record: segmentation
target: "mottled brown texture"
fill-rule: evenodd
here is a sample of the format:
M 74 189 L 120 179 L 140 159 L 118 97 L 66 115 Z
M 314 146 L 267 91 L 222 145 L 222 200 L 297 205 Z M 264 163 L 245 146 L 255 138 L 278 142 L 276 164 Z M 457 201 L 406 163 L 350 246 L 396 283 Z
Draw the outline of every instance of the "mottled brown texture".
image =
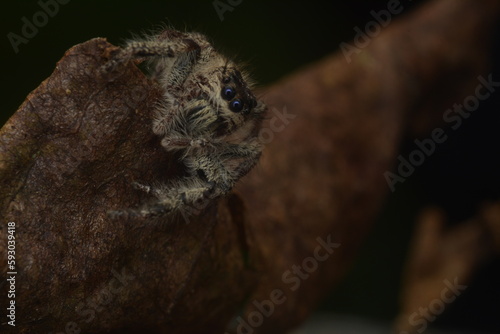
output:
M 473 91 L 479 74 L 486 74 L 492 25 L 498 16 L 499 1 L 483 1 L 480 6 L 474 1 L 441 0 L 432 2 L 390 26 L 348 65 L 342 54 L 333 55 L 282 80 L 265 91 L 265 99 L 270 107 L 269 122 L 273 117 L 273 108 L 296 115 L 281 131 L 276 127 L 259 165 L 237 186 L 237 194 L 220 201 L 186 224 L 182 218 L 165 221 L 114 221 L 106 218 L 106 210 L 138 205 L 148 197 L 130 187 L 132 181 L 168 180 L 183 173 L 176 157 L 165 153 L 150 128 L 153 107 L 161 92 L 132 63 L 119 69 L 112 77 L 99 77 L 98 70 L 113 47 L 102 39 L 95 39 L 70 49 L 49 79 L 39 86 L 0 131 L 0 210 L 3 221 L 0 232 L 0 264 L 5 268 L 6 220 L 17 223 L 17 328 L 5 328 L 17 333 L 63 332 L 68 322 L 74 322 L 84 333 L 127 332 L 200 333 L 219 333 L 241 307 L 251 311 L 251 302 L 266 300 L 275 288 L 286 293 L 286 302 L 276 306 L 273 314 L 255 332 L 280 333 L 299 324 L 346 272 L 382 203 L 388 189 L 383 173 L 392 169 L 401 136 L 409 126 L 419 133 L 439 123 L 444 110 Z M 328 235 L 341 246 L 292 292 L 288 283 L 282 281 L 282 274 L 313 254 L 319 237 L 325 239 Z M 116 272 L 134 277 L 121 282 L 115 280 Z M 7 305 L 5 285 L 0 292 L 0 305 Z M 94 299 L 95 318 L 86 312 Z
M 175 157 L 166 154 L 151 131 L 151 116 L 154 102 L 159 96 L 159 90 L 132 63 L 105 78 L 99 76 L 99 67 L 107 61 L 104 57 L 112 46 L 102 39 L 95 39 L 69 50 L 49 79 L 38 87 L 3 128 L 0 134 L 1 187 L 2 219 L 17 222 L 17 332 L 65 331 L 66 324 L 73 322 L 87 334 L 119 329 L 123 327 L 157 330 L 169 328 L 171 333 L 197 332 L 220 329 L 246 294 L 254 276 L 241 239 L 241 205 L 232 205 L 239 215 L 235 221 L 225 205 L 209 207 L 202 217 L 191 218 L 187 225 L 180 216 L 177 222 L 110 220 L 106 215 L 107 210 L 137 205 L 147 197 L 131 187 L 131 181 L 150 182 L 175 177 L 179 172 Z M 2 269 L 6 266 L 6 225 L 2 223 L 1 253 Z M 120 283 L 116 281 L 114 272 L 133 277 Z M 2 289 L 1 304 L 6 305 L 6 291 Z
M 474 95 L 479 75 L 487 76 L 490 62 L 490 49 L 495 23 L 498 19 L 500 1 L 483 2 L 445 0 L 430 2 L 412 14 L 395 21 L 348 64 L 342 54 L 333 55 L 279 82 L 265 92 L 265 102 L 280 110 L 286 106 L 288 111 L 296 116 L 265 150 L 259 166 L 239 188 L 248 206 L 248 221 L 266 259 L 262 269 L 265 274 L 249 302 L 267 300 L 272 289 L 281 289 L 286 293 L 287 303 L 275 307 L 274 315 L 255 331 L 261 333 L 280 333 L 302 321 L 325 295 L 329 288 L 336 285 L 351 263 L 364 237 L 368 232 L 389 188 L 383 176 L 385 171 L 393 171 L 401 137 L 406 133 L 417 133 L 425 137 L 435 127 L 443 122 L 443 113 L 455 103 L 461 103 L 466 95 Z M 298 290 L 291 291 L 293 284 L 282 281 L 282 275 L 314 254 L 317 237 L 325 238 L 329 234 L 342 245 L 303 282 Z M 247 315 L 256 309 L 247 303 Z
M 440 306 L 439 300 L 446 309 L 460 295 L 466 290 L 471 279 L 479 266 L 487 261 L 494 252 L 493 239 L 498 237 L 498 233 L 492 233 L 488 229 L 498 228 L 497 223 L 489 227 L 485 222 L 484 215 L 494 221 L 499 221 L 498 202 L 471 219 L 453 228 L 445 228 L 446 217 L 443 212 L 436 208 L 429 208 L 423 212 L 418 220 L 404 276 L 401 297 L 401 311 L 394 324 L 394 333 L 404 332 L 414 334 L 420 333 L 424 330 L 419 313 L 421 309 L 435 309 Z M 454 287 L 454 291 L 449 288 Z

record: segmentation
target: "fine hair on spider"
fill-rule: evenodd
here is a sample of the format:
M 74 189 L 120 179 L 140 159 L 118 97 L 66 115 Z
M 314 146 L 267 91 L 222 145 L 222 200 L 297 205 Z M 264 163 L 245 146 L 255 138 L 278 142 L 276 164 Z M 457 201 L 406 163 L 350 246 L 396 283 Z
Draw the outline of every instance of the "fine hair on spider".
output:
M 172 213 L 191 214 L 200 202 L 208 203 L 228 193 L 240 178 L 248 173 L 257 162 L 261 154 L 262 146 L 258 139 L 258 133 L 267 108 L 262 102 L 257 100 L 252 90 L 253 84 L 245 72 L 232 60 L 222 55 L 212 46 L 204 35 L 194 32 L 182 32 L 171 29 L 165 29 L 159 33 L 128 41 L 124 47 L 116 51 L 102 69 L 106 74 L 135 59 L 145 58 L 149 60 L 151 76 L 159 83 L 163 90 L 163 96 L 155 111 L 152 127 L 152 132 L 161 138 L 161 145 L 167 152 L 179 152 L 187 171 L 187 176 L 176 179 L 166 184 L 148 186 L 138 182 L 132 183 L 135 188 L 153 195 L 155 200 L 135 208 L 128 208 L 109 211 L 108 215 L 113 218 L 126 217 L 135 217 L 142 218 L 163 216 Z

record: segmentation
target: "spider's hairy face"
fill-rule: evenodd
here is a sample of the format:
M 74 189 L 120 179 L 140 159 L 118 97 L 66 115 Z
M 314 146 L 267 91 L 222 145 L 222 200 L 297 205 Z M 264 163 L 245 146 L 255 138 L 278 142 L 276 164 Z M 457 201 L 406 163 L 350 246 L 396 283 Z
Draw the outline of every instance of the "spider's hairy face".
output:
M 157 60 L 157 76 L 165 91 L 165 109 L 158 114 L 153 125 L 154 133 L 161 136 L 167 135 L 172 137 L 172 131 L 176 132 L 183 137 L 213 139 L 234 143 L 239 143 L 254 137 L 263 117 L 266 108 L 262 102 L 258 101 L 252 91 L 251 81 L 243 71 L 231 60 L 222 55 L 210 44 L 205 36 L 197 33 L 185 33 L 169 30 L 161 34 L 160 39 L 152 42 L 153 46 L 162 49 L 166 56 Z M 172 52 L 177 48 L 183 52 Z
M 243 79 L 241 73 L 235 69 L 231 69 L 228 73 L 224 73 L 221 81 L 222 87 L 220 94 L 223 99 L 227 101 L 227 108 L 233 113 L 241 113 L 244 115 L 248 114 L 258 105 L 255 97 Z
M 251 135 L 260 123 L 265 107 L 262 102 L 258 102 L 243 74 L 232 64 L 228 64 L 226 59 L 220 58 L 212 59 L 209 64 L 198 64 L 198 71 L 194 71 L 190 76 L 190 80 L 186 81 L 185 91 L 191 92 L 182 99 L 199 101 L 187 112 L 190 126 L 194 132 L 209 132 L 213 138 L 224 137 L 244 139 Z
M 237 68 L 223 69 L 220 78 L 220 87 L 218 91 L 213 93 L 219 94 L 219 120 L 221 123 L 216 131 L 220 135 L 226 135 L 231 133 L 240 129 L 245 125 L 248 127 L 255 125 L 261 117 L 262 113 L 262 104 L 259 105 L 256 98 L 240 72 Z

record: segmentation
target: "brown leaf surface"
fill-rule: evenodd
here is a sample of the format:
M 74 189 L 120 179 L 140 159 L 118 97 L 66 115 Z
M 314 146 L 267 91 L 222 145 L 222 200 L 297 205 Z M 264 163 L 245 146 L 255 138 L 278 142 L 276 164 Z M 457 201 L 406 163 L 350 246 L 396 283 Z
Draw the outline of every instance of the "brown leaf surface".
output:
M 275 306 L 271 317 L 255 328 L 255 332 L 270 333 L 282 332 L 301 322 L 330 288 L 336 284 L 351 263 L 378 210 L 388 189 L 383 173 L 392 168 L 401 135 L 409 123 L 415 131 L 430 130 L 441 118 L 444 110 L 475 90 L 478 75 L 486 73 L 491 26 L 498 15 L 498 1 L 484 1 L 480 7 L 473 1 L 440 0 L 432 2 L 413 15 L 393 23 L 348 65 L 341 53 L 327 58 L 268 88 L 264 97 L 270 108 L 295 115 L 284 128 L 268 123 L 264 128 L 272 130 L 272 138 L 259 165 L 238 187 L 241 198 L 233 194 L 186 223 L 181 218 L 169 221 L 113 221 L 105 216 L 107 210 L 139 205 L 147 196 L 131 188 L 131 181 L 151 182 L 176 177 L 183 172 L 175 157 L 164 152 L 150 127 L 154 103 L 160 96 L 159 88 L 131 64 L 118 70 L 112 80 L 98 76 L 98 70 L 114 47 L 99 38 L 73 47 L 58 64 L 53 74 L 36 89 L 0 132 L 0 210 L 3 220 L 16 222 L 17 254 L 16 329 L 4 328 L 17 333 L 64 332 L 79 327 L 84 333 L 127 332 L 221 333 L 229 320 L 243 305 L 251 313 L 253 302 L 267 300 L 274 289 L 282 289 L 287 302 Z M 342 244 L 292 291 L 282 275 L 314 254 L 319 238 L 328 239 Z M 0 234 L 0 263 L 6 273 L 6 224 L 2 223 Z M 0 294 L 0 305 L 7 305 L 5 285 Z
M 188 225 L 184 221 L 155 222 L 112 220 L 106 217 L 106 210 L 138 205 L 146 196 L 131 187 L 131 181 L 152 182 L 156 180 L 165 180 L 178 174 L 175 157 L 166 154 L 151 131 L 151 115 L 154 101 L 160 96 L 159 90 L 132 64 L 117 71 L 111 82 L 98 76 L 98 70 L 106 61 L 105 56 L 113 47 L 102 39 L 95 39 L 68 50 L 52 75 L 34 91 L 2 130 L 0 148 L 2 199 L 1 216 L 16 223 L 17 241 L 17 332 L 63 331 L 77 326 L 87 333 L 133 328 L 157 330 L 168 328 L 171 333 L 200 332 L 223 325 L 248 292 L 253 274 L 241 244 L 242 215 L 235 216 L 223 204 L 218 211 L 213 206 L 201 217 L 192 218 Z M 2 224 L 1 253 L 2 268 L 6 268 L 6 226 Z M 238 199 L 229 199 L 237 213 L 242 209 Z M 2 291 L 2 305 L 6 305 L 6 292 Z

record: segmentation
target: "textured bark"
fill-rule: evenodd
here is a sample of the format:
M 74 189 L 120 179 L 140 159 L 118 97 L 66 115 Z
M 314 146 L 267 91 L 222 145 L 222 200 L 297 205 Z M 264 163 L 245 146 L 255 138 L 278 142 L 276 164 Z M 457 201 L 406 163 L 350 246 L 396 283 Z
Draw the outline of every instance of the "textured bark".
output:
M 442 0 L 429 3 L 414 14 L 393 23 L 348 65 L 342 54 L 333 55 L 266 89 L 265 99 L 271 109 L 264 139 L 270 141 L 258 167 L 238 185 L 237 193 L 210 205 L 202 214 L 186 222 L 180 217 L 155 221 L 108 220 L 106 210 L 137 206 L 148 197 L 131 188 L 131 181 L 165 181 L 183 174 L 176 157 L 165 152 L 151 131 L 151 117 L 160 92 L 132 63 L 119 69 L 112 78 L 97 75 L 113 46 L 99 38 L 73 47 L 58 64 L 52 76 L 38 87 L 0 131 L 0 211 L 3 222 L 0 231 L 0 264 L 6 273 L 6 221 L 16 221 L 17 260 L 16 329 L 2 324 L 2 330 L 19 333 L 66 332 L 79 327 L 85 333 L 122 332 L 221 333 L 232 316 L 242 307 L 252 313 L 255 302 L 269 301 L 272 290 L 281 289 L 287 301 L 273 307 L 272 315 L 254 327 L 255 332 L 280 333 L 300 323 L 328 290 L 336 284 L 350 265 L 388 190 L 383 174 L 392 168 L 402 133 L 409 127 L 420 133 L 438 124 L 444 110 L 474 91 L 478 75 L 485 73 L 489 59 L 488 43 L 499 8 L 498 1 L 466 1 Z M 292 284 L 282 279 L 283 274 L 313 255 L 319 239 L 328 239 L 341 245 L 292 291 Z M 282 111 L 295 115 L 283 128 L 283 120 L 273 121 L 274 110 Z M 2 286 L 0 305 L 7 305 L 6 285 Z

